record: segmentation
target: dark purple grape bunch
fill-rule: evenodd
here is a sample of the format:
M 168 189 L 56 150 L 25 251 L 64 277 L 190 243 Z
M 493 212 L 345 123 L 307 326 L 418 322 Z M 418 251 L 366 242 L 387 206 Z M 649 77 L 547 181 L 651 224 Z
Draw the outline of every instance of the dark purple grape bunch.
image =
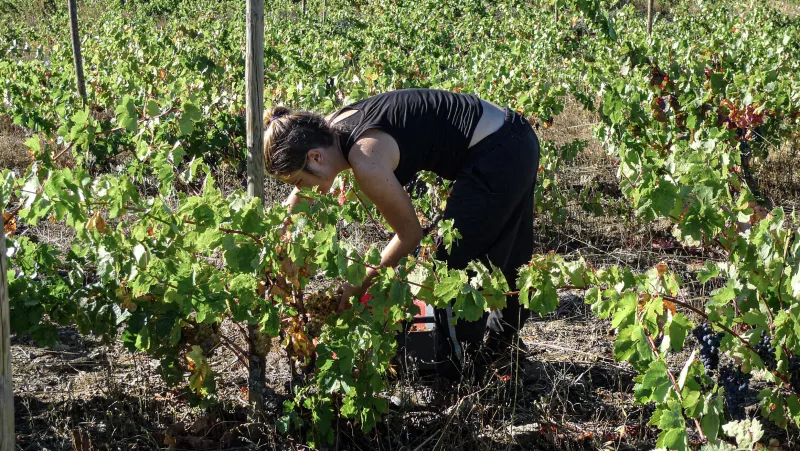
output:
M 715 333 L 708 323 L 704 323 L 693 330 L 692 334 L 696 338 L 700 345 L 700 358 L 706 370 L 706 375 L 711 376 L 712 372 L 717 369 L 719 362 L 719 346 L 724 333 Z
M 788 369 L 789 379 L 790 385 L 795 394 L 800 395 L 800 356 L 793 355 L 789 358 L 788 365 Z
M 764 330 L 762 329 L 759 343 L 754 346 L 756 352 L 762 360 L 767 370 L 772 371 L 777 370 L 777 362 L 775 354 L 775 348 L 772 344 L 772 337 Z
M 750 375 L 743 373 L 739 367 L 734 367 L 731 363 L 722 367 L 719 371 L 718 384 L 724 388 L 726 406 L 728 412 L 734 420 L 741 420 L 745 418 L 744 404 L 745 400 L 745 396 L 749 388 Z

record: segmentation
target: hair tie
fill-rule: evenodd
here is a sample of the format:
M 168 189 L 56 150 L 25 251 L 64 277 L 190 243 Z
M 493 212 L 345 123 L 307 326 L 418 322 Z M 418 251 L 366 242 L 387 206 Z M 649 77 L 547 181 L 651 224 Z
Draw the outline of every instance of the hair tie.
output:
M 270 122 L 272 122 L 281 117 L 283 116 L 281 115 L 275 115 L 271 117 Z

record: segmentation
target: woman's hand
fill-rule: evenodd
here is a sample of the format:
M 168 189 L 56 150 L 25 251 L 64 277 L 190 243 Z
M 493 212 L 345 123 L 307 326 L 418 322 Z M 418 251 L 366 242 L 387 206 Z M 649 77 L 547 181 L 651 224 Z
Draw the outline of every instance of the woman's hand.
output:
M 356 287 L 348 283 L 344 283 L 339 289 L 340 297 L 340 301 L 337 309 L 337 313 L 340 313 L 348 309 L 352 306 L 349 299 L 353 296 L 356 296 L 357 300 L 355 301 L 357 302 L 366 290 L 360 287 Z

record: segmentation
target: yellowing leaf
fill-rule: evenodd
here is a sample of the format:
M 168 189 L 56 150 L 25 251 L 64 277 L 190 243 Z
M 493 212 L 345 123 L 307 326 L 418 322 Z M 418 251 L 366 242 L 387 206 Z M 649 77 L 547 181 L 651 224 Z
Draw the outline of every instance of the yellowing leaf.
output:
M 96 231 L 100 233 L 107 233 L 108 229 L 105 221 L 101 215 L 99 211 L 96 211 L 91 218 L 87 221 L 86 229 L 90 231 Z
M 16 218 L 9 213 L 4 211 L 3 216 L 4 229 L 7 237 L 13 236 L 17 229 Z
M 191 352 L 187 353 L 186 358 L 188 363 L 188 367 L 192 373 L 189 378 L 189 387 L 197 393 L 195 394 L 202 395 L 206 394 L 206 390 L 203 386 L 207 378 L 212 375 L 210 367 L 204 354 L 201 347 L 197 345 L 194 345 Z
M 639 293 L 638 302 L 638 311 L 643 311 L 646 305 L 650 300 L 651 298 L 650 294 L 642 292 L 643 293 Z
M 296 287 L 300 288 L 299 275 L 299 268 L 291 259 L 287 258 L 281 262 L 280 267 L 281 273 L 285 276 L 288 281 Z
M 663 277 L 664 275 L 668 270 L 668 265 L 663 260 L 656 265 L 656 267 L 659 277 Z
M 310 357 L 313 353 L 315 348 L 309 336 L 303 331 L 296 331 L 292 336 L 292 347 L 295 355 L 305 357 Z
M 121 306 L 127 310 L 131 312 L 135 312 L 137 310 L 138 306 L 137 304 L 133 302 L 130 298 L 123 300 Z

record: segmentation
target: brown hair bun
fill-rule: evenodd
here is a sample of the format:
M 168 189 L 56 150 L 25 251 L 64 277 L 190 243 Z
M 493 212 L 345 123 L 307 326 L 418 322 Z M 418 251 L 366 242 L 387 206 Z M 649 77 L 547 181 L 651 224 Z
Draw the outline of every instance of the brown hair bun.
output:
M 291 115 L 292 111 L 288 108 L 283 106 L 272 106 L 265 111 L 264 116 L 264 127 L 267 128 L 273 122 L 279 119 L 284 116 Z

